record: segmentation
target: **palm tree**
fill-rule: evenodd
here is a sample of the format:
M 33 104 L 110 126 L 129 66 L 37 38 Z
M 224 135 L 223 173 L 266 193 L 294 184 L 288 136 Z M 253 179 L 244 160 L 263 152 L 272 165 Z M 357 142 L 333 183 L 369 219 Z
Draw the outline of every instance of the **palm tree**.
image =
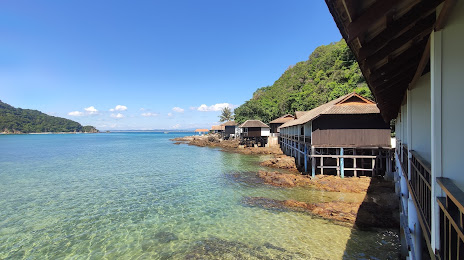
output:
M 222 112 L 220 116 L 219 115 L 220 119 L 220 122 L 230 121 L 234 119 L 234 116 L 232 110 L 231 111 L 230 107 L 226 107 L 222 109 Z

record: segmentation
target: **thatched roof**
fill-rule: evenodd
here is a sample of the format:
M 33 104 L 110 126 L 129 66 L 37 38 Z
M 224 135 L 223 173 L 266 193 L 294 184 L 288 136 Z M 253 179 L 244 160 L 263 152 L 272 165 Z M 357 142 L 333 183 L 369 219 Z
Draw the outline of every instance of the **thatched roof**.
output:
M 307 112 L 308 111 L 295 111 L 295 119 L 298 119 L 299 118 Z
M 381 113 L 374 102 L 359 95 L 355 93 L 352 93 L 347 95 L 340 97 L 327 103 L 306 112 L 295 120 L 289 121 L 278 128 L 283 128 L 298 125 L 304 124 L 308 122 L 313 120 L 321 115 L 338 114 L 376 114 Z
M 263 121 L 257 120 L 248 120 L 238 127 L 243 128 L 257 127 L 264 128 L 268 128 L 270 127 L 262 122 Z
M 224 126 L 234 126 L 239 125 L 234 121 L 229 121 L 227 122 L 224 123 L 220 125 Z
M 211 128 L 212 131 L 221 131 L 225 130 L 225 127 L 222 125 L 213 125 Z
M 273 124 L 282 123 L 282 124 L 286 122 L 294 119 L 294 116 L 289 114 L 285 114 L 287 115 L 284 115 L 268 123 Z

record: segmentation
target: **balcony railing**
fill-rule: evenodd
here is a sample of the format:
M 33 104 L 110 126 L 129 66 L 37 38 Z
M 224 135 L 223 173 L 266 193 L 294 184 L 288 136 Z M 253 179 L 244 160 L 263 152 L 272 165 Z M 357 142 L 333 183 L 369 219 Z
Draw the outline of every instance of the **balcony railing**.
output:
M 407 145 L 403 144 L 401 146 L 401 162 L 403 170 L 403 172 L 407 177 L 408 175 L 408 150 Z
M 411 188 L 411 192 L 414 196 L 415 202 L 419 212 L 418 212 L 422 219 L 422 224 L 426 235 L 430 242 L 431 218 L 431 168 L 429 163 L 421 157 L 414 151 L 410 151 L 411 153 L 411 157 L 410 161 L 411 165 L 411 171 L 409 183 Z
M 446 197 L 439 197 L 437 200 L 439 206 L 440 218 L 440 248 L 438 254 L 441 259 L 464 259 L 464 235 L 463 231 L 464 227 L 464 192 L 457 187 L 449 178 L 441 178 L 437 178 L 437 182 L 446 195 Z

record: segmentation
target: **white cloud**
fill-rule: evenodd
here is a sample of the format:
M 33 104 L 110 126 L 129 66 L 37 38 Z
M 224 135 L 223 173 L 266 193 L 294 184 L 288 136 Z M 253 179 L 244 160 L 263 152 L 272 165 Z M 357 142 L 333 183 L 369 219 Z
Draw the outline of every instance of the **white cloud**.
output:
M 126 111 L 128 109 L 127 106 L 122 105 L 118 105 L 114 108 L 112 108 L 108 111 L 114 112 L 115 111 Z
M 145 113 L 140 114 L 145 117 L 154 117 L 160 115 L 156 113 L 147 112 Z
M 84 108 L 85 111 L 92 115 L 93 114 L 97 114 L 98 112 L 98 110 L 93 106 L 89 106 L 91 107 Z
M 181 125 L 179 124 L 177 124 L 171 127 L 172 129 L 176 129 L 180 128 Z
M 172 110 L 175 112 L 181 113 L 184 112 L 184 109 L 183 109 L 179 107 L 174 107 Z
M 111 114 L 110 116 L 114 118 L 122 118 L 125 116 L 123 114 L 119 113 L 117 114 Z
M 142 111 L 145 111 L 145 108 L 141 108 L 138 110 Z
M 171 113 L 166 114 L 170 117 L 174 115 Z
M 73 112 L 69 112 L 68 115 L 73 116 L 82 116 L 85 114 L 83 112 L 77 111 L 71 111 Z
M 233 108 L 234 106 L 228 103 L 219 103 L 209 106 L 205 105 L 207 104 L 203 104 L 196 108 L 196 110 L 204 112 L 211 111 L 220 111 L 224 108 L 226 107 Z
M 127 110 L 127 106 L 121 105 L 117 105 L 115 108 L 116 111 L 123 111 Z

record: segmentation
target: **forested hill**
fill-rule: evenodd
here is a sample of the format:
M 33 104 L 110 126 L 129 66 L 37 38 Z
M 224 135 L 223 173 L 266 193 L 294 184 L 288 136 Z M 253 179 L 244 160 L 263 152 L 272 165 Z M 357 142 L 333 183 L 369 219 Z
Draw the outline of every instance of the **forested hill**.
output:
M 0 101 L 0 132 L 7 133 L 22 133 L 55 132 L 97 132 L 99 131 L 92 126 L 84 126 L 74 121 L 63 118 L 51 116 L 36 110 L 16 108 Z
M 266 123 L 287 113 L 293 114 L 296 111 L 306 111 L 314 108 L 336 98 L 354 91 L 363 96 L 373 99 L 370 91 L 356 61 L 354 56 L 344 40 L 326 45 L 320 46 L 314 50 L 307 61 L 300 62 L 293 66 L 289 67 L 277 81 L 271 86 L 263 87 L 258 89 L 254 92 L 253 97 L 242 105 L 235 109 L 235 118 L 238 122 L 242 122 L 248 119 L 256 119 L 261 120 Z

